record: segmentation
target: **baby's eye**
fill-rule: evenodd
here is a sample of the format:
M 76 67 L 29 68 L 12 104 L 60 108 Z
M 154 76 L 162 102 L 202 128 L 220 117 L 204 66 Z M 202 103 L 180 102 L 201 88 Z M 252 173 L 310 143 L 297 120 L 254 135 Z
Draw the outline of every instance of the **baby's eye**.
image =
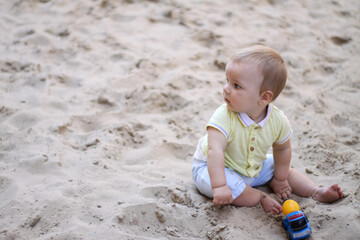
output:
M 234 86 L 236 89 L 240 89 L 242 87 L 240 86 L 239 85 L 235 83 Z

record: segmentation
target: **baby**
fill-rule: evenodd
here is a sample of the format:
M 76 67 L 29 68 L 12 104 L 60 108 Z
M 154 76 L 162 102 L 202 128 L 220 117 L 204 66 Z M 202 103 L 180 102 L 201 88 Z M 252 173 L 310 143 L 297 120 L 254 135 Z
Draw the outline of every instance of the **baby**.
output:
M 198 146 L 194 155 L 192 171 L 195 184 L 200 192 L 206 196 L 213 199 L 213 204 L 231 204 L 237 206 L 255 206 L 260 202 L 266 212 L 277 214 L 281 212 L 282 206 L 270 196 L 254 187 L 270 183 L 269 185 L 279 198 L 285 199 L 290 198 L 292 193 L 304 197 L 311 197 L 320 202 L 331 203 L 343 197 L 343 193 L 340 187 L 336 184 L 326 187 L 319 187 L 308 178 L 290 167 L 291 153 L 291 138 L 293 131 L 287 118 L 272 102 L 276 99 L 285 86 L 287 75 L 287 70 L 285 62 L 277 52 L 270 48 L 258 45 L 243 49 L 230 59 L 226 66 L 226 83 L 223 89 L 224 104 L 217 108 L 207 125 L 207 134 L 199 140 Z M 271 146 L 274 154 L 266 154 Z

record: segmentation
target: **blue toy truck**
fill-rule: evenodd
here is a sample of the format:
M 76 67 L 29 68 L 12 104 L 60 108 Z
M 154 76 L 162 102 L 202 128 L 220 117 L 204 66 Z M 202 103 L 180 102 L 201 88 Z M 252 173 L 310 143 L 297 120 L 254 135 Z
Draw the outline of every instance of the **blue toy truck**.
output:
M 300 212 L 298 204 L 293 200 L 289 199 L 283 202 L 283 211 L 286 216 L 282 221 L 284 227 L 290 240 L 296 240 L 303 239 L 311 235 L 312 231 L 307 218 L 305 214 L 301 211 Z

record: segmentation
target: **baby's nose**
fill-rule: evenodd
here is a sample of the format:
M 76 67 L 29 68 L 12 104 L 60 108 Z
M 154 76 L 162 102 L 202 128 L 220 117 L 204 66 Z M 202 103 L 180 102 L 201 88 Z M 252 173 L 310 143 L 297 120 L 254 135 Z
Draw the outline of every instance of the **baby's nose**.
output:
M 227 84 L 223 87 L 223 91 L 228 94 L 229 92 L 229 84 Z

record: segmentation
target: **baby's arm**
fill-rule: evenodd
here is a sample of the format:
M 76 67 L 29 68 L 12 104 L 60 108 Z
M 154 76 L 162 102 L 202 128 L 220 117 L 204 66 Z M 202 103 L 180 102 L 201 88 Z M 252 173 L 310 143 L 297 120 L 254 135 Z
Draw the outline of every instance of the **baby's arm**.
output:
M 211 184 L 213 191 L 213 204 L 228 204 L 232 203 L 233 199 L 231 189 L 226 185 L 225 168 L 225 164 L 224 153 L 227 145 L 227 141 L 225 137 L 221 132 L 214 128 L 210 127 L 208 129 L 208 168 Z
M 291 144 L 290 140 L 289 140 L 282 144 L 278 144 L 274 143 L 273 146 L 274 168 L 274 177 L 271 183 L 271 187 L 272 187 L 277 196 L 283 199 L 289 198 L 291 197 L 291 193 L 292 191 L 287 179 L 288 179 L 291 157 Z

